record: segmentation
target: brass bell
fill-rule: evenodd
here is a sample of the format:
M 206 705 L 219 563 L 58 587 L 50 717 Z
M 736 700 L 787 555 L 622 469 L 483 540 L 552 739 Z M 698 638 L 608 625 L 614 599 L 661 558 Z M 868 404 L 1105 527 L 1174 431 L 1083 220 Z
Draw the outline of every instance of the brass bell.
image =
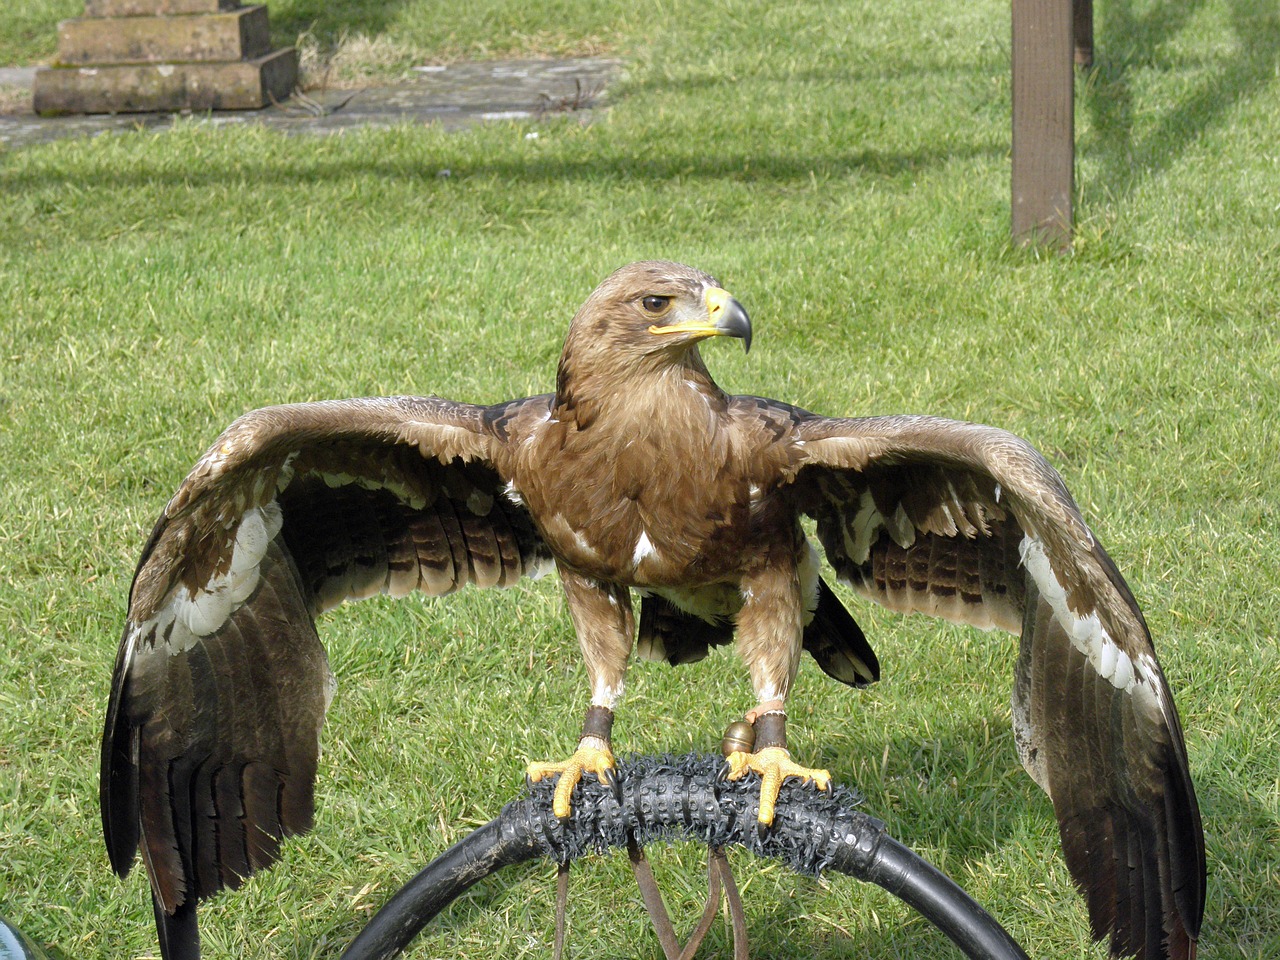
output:
M 751 753 L 755 740 L 755 730 L 753 724 L 745 720 L 740 720 L 732 723 L 727 727 L 722 741 L 722 752 L 726 757 L 735 752 Z

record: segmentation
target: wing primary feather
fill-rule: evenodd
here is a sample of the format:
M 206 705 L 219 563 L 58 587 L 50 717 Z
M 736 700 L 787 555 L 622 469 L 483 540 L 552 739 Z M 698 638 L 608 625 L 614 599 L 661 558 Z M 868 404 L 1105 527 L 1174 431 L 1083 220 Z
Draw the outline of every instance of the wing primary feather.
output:
M 241 788 L 246 814 L 246 847 L 251 870 L 256 871 L 269 865 L 278 858 L 280 843 L 283 833 L 280 822 L 280 788 L 278 776 L 266 763 L 252 762 L 245 765 L 241 773 Z
M 172 912 L 166 911 L 157 897 L 153 895 L 152 902 L 162 960 L 200 960 L 200 944 L 197 922 L 197 906 L 194 898 L 185 902 Z
M 127 618 L 113 669 L 112 682 L 105 719 L 100 758 L 99 801 L 105 844 L 113 871 L 122 878 L 130 872 L 141 841 L 139 811 L 139 729 L 127 718 L 127 704 L 133 697 L 131 676 L 141 627 Z M 162 517 L 152 528 L 135 569 L 135 579 L 166 528 Z M 131 584 L 129 601 L 131 607 L 135 588 Z
M 326 655 L 298 588 L 299 578 L 290 554 L 279 550 L 273 554 L 279 573 L 263 582 L 251 619 L 245 619 L 259 651 L 255 659 L 255 686 L 261 690 L 276 690 L 274 698 L 258 697 L 260 716 L 253 729 L 270 737 L 271 750 L 255 744 L 252 751 L 269 766 L 276 781 L 276 837 L 304 832 L 312 826 L 314 811 L 314 783 L 317 772 L 319 735 L 331 692 L 332 679 Z M 292 624 L 293 630 L 274 635 L 274 642 L 266 643 L 272 621 Z M 247 746 L 243 755 L 250 756 Z
M 1184 942 L 1189 938 L 1194 941 L 1199 936 L 1204 899 L 1203 879 L 1205 874 L 1204 851 L 1200 816 L 1185 768 L 1171 760 L 1166 766 L 1165 811 L 1166 822 L 1171 825 L 1168 833 L 1170 873 L 1170 883 L 1174 894 L 1177 916 L 1170 919 L 1170 925 Z
M 1117 850 L 1127 850 L 1128 844 L 1123 832 L 1127 828 L 1108 810 L 1102 810 L 1095 815 L 1077 821 L 1076 830 L 1084 840 L 1084 848 L 1078 855 L 1090 858 L 1093 884 L 1085 893 L 1090 909 L 1091 934 L 1096 941 L 1102 939 L 1118 927 L 1119 917 L 1126 915 L 1128 894 L 1127 865 L 1120 866 Z
M 245 825 L 245 811 L 240 788 L 242 771 L 238 765 L 222 765 L 213 776 L 213 787 L 218 818 L 218 855 L 221 882 L 230 889 L 237 889 L 251 873 L 246 844 Z
M 123 879 L 131 871 L 140 840 L 140 827 L 137 813 L 139 800 L 139 773 L 137 758 L 139 731 L 121 716 L 122 705 L 129 697 L 129 668 L 132 661 L 134 640 L 130 636 L 138 629 L 127 621 L 116 663 L 105 723 L 101 753 L 100 782 L 100 810 L 106 847 L 113 871 Z
M 167 740 L 181 735 L 199 748 L 177 753 L 169 746 L 169 797 L 185 900 L 206 895 L 216 889 L 216 845 L 209 843 L 208 831 L 212 829 L 211 797 L 199 785 L 202 770 L 207 771 L 210 757 L 208 746 L 217 742 L 219 730 L 219 702 L 216 672 L 211 661 L 212 644 L 206 641 L 194 644 L 180 654 L 167 656 L 165 665 L 172 681 L 187 697 L 185 714 L 181 718 L 161 716 L 148 721 Z
M 192 852 L 191 859 L 197 897 L 202 898 L 210 896 L 220 888 L 222 877 L 220 862 L 218 830 L 218 812 L 216 807 L 214 786 L 215 760 L 207 759 L 197 765 L 190 778 L 192 830 Z
M 237 694 L 233 688 L 235 672 L 247 665 L 232 662 L 228 651 L 247 641 L 240 623 L 252 612 L 250 608 L 231 618 L 217 635 L 207 639 L 184 654 L 191 667 L 193 691 L 196 695 L 195 712 L 199 726 L 189 731 L 204 750 L 189 779 L 192 847 L 190 855 L 194 887 L 198 897 L 211 896 L 223 883 L 222 832 L 235 830 L 233 824 L 223 822 L 224 814 L 219 805 L 217 782 L 220 770 L 229 759 L 229 751 L 236 745 L 227 743 L 228 738 L 234 738 L 241 726 L 239 720 L 246 701 L 256 701 L 258 694 L 257 683 Z M 251 656 L 245 659 L 251 664 L 256 658 Z
M 141 824 L 140 841 L 144 862 L 154 890 L 166 912 L 174 910 L 183 903 L 187 892 L 175 823 L 176 812 L 172 795 L 168 761 L 153 756 L 150 762 L 139 765 L 139 794 L 146 804 L 136 813 Z M 140 744 L 140 753 L 152 753 L 144 744 Z
M 332 691 L 332 677 L 312 619 L 322 608 L 380 592 L 449 592 L 466 583 L 508 585 L 549 554 L 524 506 L 500 498 L 503 482 L 493 464 L 494 438 L 474 407 L 433 399 L 391 398 L 296 405 L 255 411 L 235 421 L 196 464 L 154 525 L 136 569 L 103 728 L 99 784 L 104 838 L 113 870 L 127 875 L 139 848 L 152 885 L 158 933 L 166 960 L 198 956 L 195 904 L 222 887 L 234 887 L 278 858 L 282 839 L 312 826 L 319 729 Z
M 173 844 L 159 858 L 153 851 L 152 862 L 158 873 L 162 863 L 170 872 L 169 884 L 180 892 L 174 903 L 192 901 L 198 896 L 198 880 L 193 863 L 194 847 L 192 824 L 191 794 L 189 787 L 191 773 L 199 761 L 186 754 L 170 760 L 167 765 L 168 823 L 162 826 L 161 838 L 165 837 L 164 827 L 172 827 Z M 144 825 L 144 830 L 150 842 L 153 830 L 149 823 Z M 154 852 L 156 844 L 152 844 Z
M 448 586 L 449 592 L 468 582 L 471 566 L 461 523 L 452 499 L 448 497 L 440 497 L 435 513 L 443 532 L 444 547 L 450 559 L 452 576 Z

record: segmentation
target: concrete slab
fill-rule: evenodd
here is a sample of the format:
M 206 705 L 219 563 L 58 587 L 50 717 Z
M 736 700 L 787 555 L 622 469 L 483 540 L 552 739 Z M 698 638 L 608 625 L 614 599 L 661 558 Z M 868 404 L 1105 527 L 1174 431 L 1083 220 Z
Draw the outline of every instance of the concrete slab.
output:
M 311 91 L 305 101 L 297 98 L 260 110 L 193 114 L 212 126 L 256 123 L 291 134 L 337 134 L 362 127 L 386 127 L 401 124 L 435 124 L 452 131 L 482 122 L 530 119 L 572 111 L 587 119 L 601 105 L 607 85 L 619 74 L 620 61 L 598 58 L 473 62 L 421 68 L 406 82 L 355 90 Z M 44 118 L 25 113 L 17 115 L 0 115 L 0 145 L 12 148 L 71 137 L 169 127 L 176 115 L 148 113 Z

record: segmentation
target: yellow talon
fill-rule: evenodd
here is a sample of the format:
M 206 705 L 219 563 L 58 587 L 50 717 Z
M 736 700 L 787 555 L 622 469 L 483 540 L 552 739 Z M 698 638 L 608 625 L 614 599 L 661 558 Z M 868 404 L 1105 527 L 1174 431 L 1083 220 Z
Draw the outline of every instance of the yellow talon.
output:
M 737 752 L 731 753 L 727 759 L 730 768 L 726 779 L 736 781 L 750 771 L 760 774 L 762 778 L 758 818 L 759 823 L 768 827 L 773 821 L 780 787 L 786 778 L 799 778 L 807 782 L 812 781 L 819 790 L 828 790 L 832 778 L 827 770 L 806 768 L 792 762 L 786 749 L 779 747 L 766 747 L 755 753 Z
M 548 776 L 560 774 L 553 798 L 553 814 L 560 819 L 569 818 L 571 811 L 571 793 L 585 772 L 595 773 L 602 782 L 607 783 L 615 767 L 615 762 L 608 743 L 593 737 L 587 737 L 580 742 L 577 750 L 568 760 L 561 762 L 530 762 L 526 771 L 530 781 L 537 782 Z

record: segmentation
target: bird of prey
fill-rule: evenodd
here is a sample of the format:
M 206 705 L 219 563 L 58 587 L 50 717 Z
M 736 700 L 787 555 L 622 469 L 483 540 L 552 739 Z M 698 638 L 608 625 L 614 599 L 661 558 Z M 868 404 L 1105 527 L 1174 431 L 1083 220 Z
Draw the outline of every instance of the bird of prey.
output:
M 257 409 L 235 421 L 200 459 L 161 514 L 137 567 L 115 670 L 102 747 L 101 810 L 111 864 L 123 876 L 141 847 L 166 956 L 194 955 L 196 902 L 274 862 L 283 838 L 311 827 L 320 727 L 334 687 L 314 618 L 340 603 L 381 593 L 445 595 L 465 585 L 506 586 L 554 566 L 560 577 L 591 685 L 582 738 L 567 762 L 530 764 L 530 777 L 558 776 L 556 813 L 569 814 L 573 785 L 585 775 L 607 778 L 613 766 L 610 728 L 631 653 L 683 664 L 731 642 L 750 671 L 755 744 L 729 757 L 730 776 L 761 775 L 760 821 L 769 824 L 780 781 L 797 776 L 825 788 L 828 775 L 793 762 L 785 746 L 786 707 L 803 649 L 834 677 L 854 686 L 877 680 L 880 665 L 855 622 L 821 577 L 818 554 L 801 527 L 808 516 L 834 573 L 860 594 L 887 607 L 1020 634 L 1012 712 L 1016 746 L 1027 771 L 1052 799 L 1069 870 L 1088 901 L 1093 933 L 1118 956 L 1193 958 L 1204 904 L 1204 851 L 1200 818 L 1176 707 L 1135 599 L 1055 471 L 1029 443 L 997 428 L 922 416 L 832 419 L 772 400 L 726 394 L 713 382 L 697 346 L 709 337 L 752 338 L 747 312 L 711 276 L 681 264 L 631 263 L 606 278 L 574 315 L 551 393 L 485 407 L 433 398 L 397 397 L 306 403 Z

